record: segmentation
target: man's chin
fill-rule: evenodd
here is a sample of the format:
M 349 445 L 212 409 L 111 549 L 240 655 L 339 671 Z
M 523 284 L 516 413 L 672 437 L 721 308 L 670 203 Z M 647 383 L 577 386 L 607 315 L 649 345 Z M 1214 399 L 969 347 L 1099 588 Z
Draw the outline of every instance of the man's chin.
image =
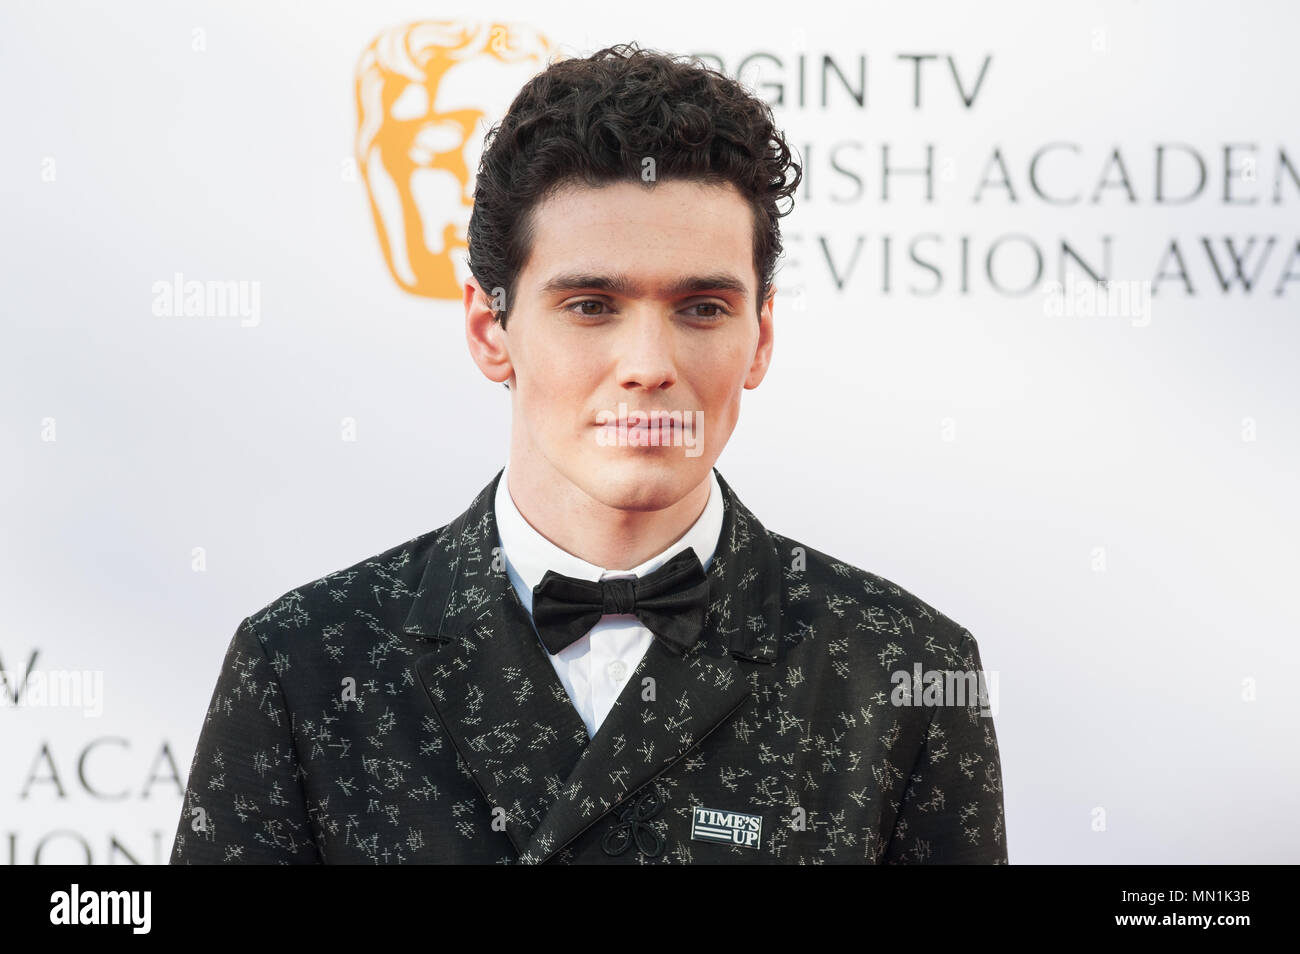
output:
M 622 448 L 608 448 L 612 453 L 585 461 L 582 477 L 590 495 L 608 507 L 625 510 L 648 511 L 665 509 L 680 501 L 707 475 L 707 470 L 701 470 L 699 459 L 686 458 L 679 448 L 660 448 L 645 450 Z

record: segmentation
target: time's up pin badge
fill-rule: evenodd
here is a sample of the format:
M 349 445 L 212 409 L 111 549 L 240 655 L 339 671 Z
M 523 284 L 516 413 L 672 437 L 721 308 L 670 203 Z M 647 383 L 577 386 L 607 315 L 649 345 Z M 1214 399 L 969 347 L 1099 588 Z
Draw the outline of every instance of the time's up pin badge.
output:
M 701 841 L 745 847 L 757 850 L 761 843 L 761 833 L 762 819 L 759 815 L 694 807 L 690 839 Z

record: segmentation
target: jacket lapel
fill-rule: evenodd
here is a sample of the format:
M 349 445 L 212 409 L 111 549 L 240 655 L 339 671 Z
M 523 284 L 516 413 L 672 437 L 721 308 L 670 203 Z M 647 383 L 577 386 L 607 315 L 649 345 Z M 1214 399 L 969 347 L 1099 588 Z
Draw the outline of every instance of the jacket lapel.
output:
M 501 470 L 465 511 L 436 538 L 403 631 L 439 643 L 437 648 L 416 660 L 416 672 L 464 764 L 491 807 L 505 809 L 504 827 L 523 863 L 543 863 L 633 793 L 685 755 L 764 685 L 769 664 L 776 660 L 780 634 L 780 564 L 769 534 L 719 475 L 725 512 L 719 544 L 709 569 L 710 603 L 700 641 L 686 656 L 678 656 L 655 638 L 594 738 L 588 739 L 585 727 L 554 670 L 504 569 L 493 505 Z
M 724 516 L 719 545 L 709 569 L 710 603 L 700 641 L 683 657 L 655 639 L 591 742 L 582 750 L 547 813 L 521 854 L 521 863 L 544 863 L 632 794 L 670 768 L 765 686 L 771 667 L 752 664 L 775 662 L 780 634 L 780 562 L 767 532 L 718 474 L 724 500 Z
M 416 672 L 466 767 L 490 806 L 504 810 L 503 827 L 520 853 L 588 741 L 587 730 L 559 680 L 504 569 L 493 506 L 499 473 L 436 541 L 403 629 L 406 633 L 438 641 L 440 647 L 416 660 Z

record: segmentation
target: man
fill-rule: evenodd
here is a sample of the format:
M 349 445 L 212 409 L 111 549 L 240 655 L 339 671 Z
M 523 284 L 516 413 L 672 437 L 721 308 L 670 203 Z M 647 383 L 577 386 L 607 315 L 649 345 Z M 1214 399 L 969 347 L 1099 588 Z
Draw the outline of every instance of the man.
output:
M 477 176 L 465 301 L 468 347 L 483 374 L 511 389 L 512 423 L 508 463 L 453 522 L 294 590 L 243 620 L 233 638 L 195 755 L 172 862 L 803 863 L 1006 862 L 1000 760 L 976 643 L 968 631 L 894 584 L 764 528 L 713 466 L 738 419 L 741 392 L 762 382 L 773 350 L 774 263 L 781 249 L 776 200 L 793 194 L 800 174 L 765 105 L 718 73 L 627 46 L 552 65 L 525 86 L 492 136 Z M 936 671 L 977 678 L 979 691 L 963 697 L 933 680 Z

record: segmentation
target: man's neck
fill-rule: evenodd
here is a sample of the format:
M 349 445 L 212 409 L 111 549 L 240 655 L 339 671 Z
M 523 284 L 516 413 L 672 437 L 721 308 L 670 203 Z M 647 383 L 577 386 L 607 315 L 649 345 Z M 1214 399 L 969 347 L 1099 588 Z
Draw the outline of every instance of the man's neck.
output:
M 669 506 L 659 510 L 625 510 L 607 506 L 566 480 L 542 480 L 530 468 L 518 467 L 512 462 L 506 472 L 507 489 L 520 515 L 539 533 L 557 546 L 585 561 L 608 570 L 629 570 L 662 552 L 683 536 L 701 516 L 708 502 L 711 482 L 707 477 L 682 498 Z

